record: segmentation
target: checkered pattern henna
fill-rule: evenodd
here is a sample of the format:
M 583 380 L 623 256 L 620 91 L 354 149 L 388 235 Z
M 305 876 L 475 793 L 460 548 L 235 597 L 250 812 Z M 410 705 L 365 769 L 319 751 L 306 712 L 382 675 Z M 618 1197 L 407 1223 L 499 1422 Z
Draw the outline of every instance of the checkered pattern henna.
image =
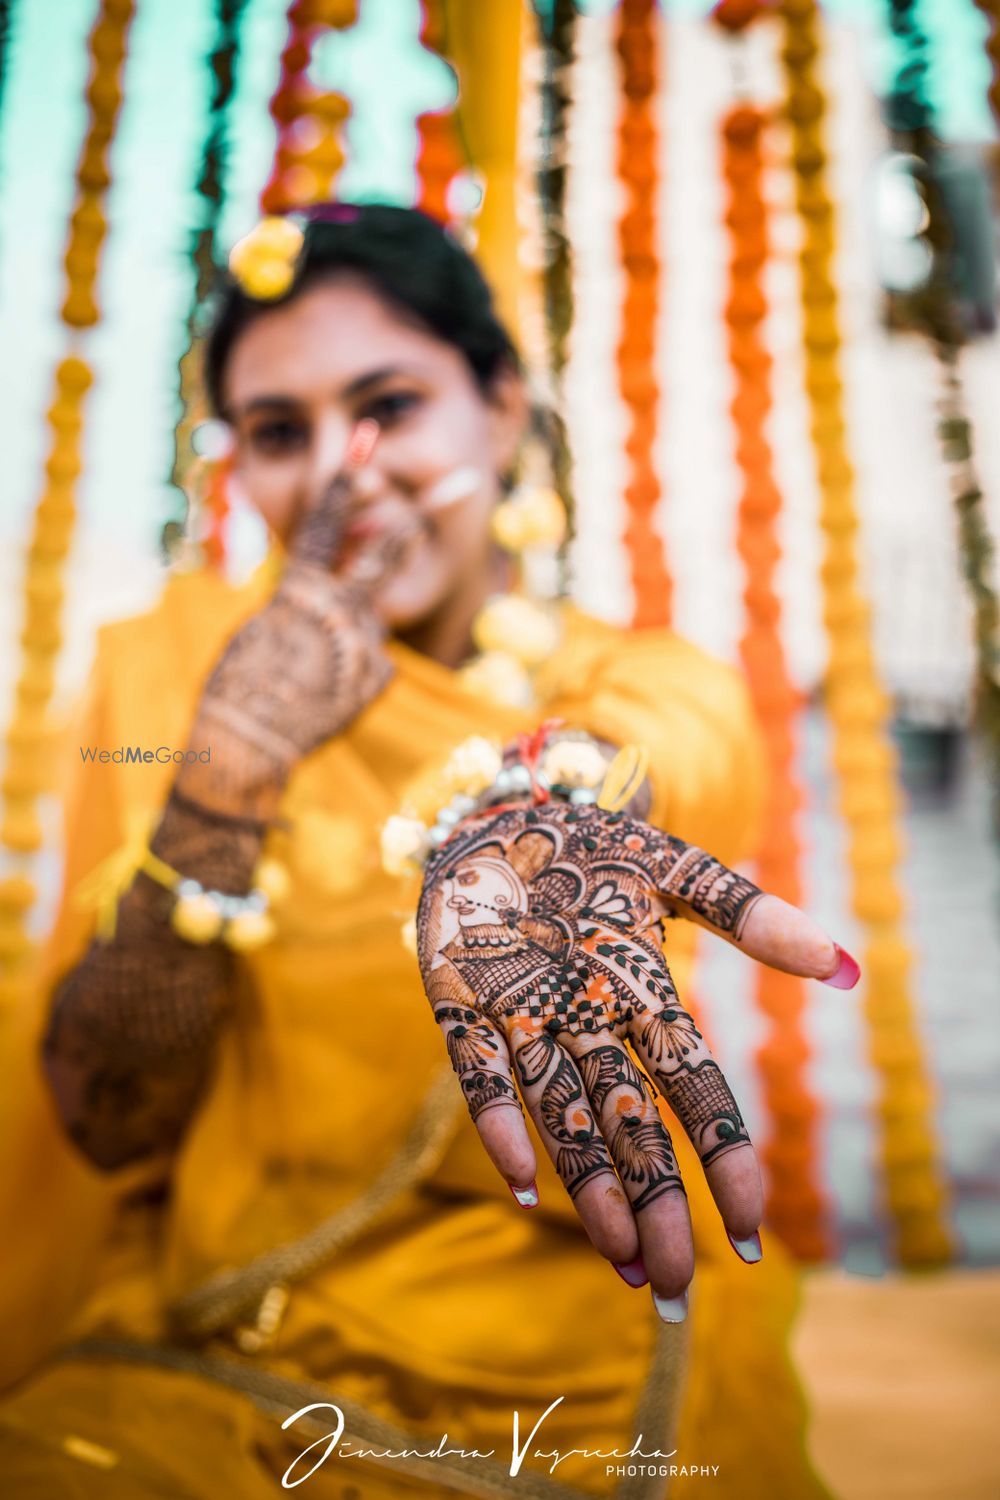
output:
M 636 1209 L 682 1187 L 671 1143 L 627 1045 L 634 1044 L 658 1086 L 681 1102 L 678 1112 L 706 1161 L 748 1139 L 734 1102 L 693 1023 L 680 1006 L 661 950 L 652 938 L 652 892 L 683 893 L 733 931 L 757 890 L 706 856 L 622 814 L 557 803 L 505 811 L 465 825 L 428 863 L 418 916 L 418 943 L 424 977 L 464 1091 L 476 1062 L 465 1057 L 469 1042 L 446 1012 L 450 996 L 504 1033 L 522 1095 L 571 1194 L 598 1172 L 616 1172 Z

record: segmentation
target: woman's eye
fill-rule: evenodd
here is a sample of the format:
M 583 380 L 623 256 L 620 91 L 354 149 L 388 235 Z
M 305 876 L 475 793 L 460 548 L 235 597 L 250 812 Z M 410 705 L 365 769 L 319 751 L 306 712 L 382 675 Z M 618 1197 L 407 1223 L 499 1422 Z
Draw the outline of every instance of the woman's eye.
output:
M 416 392 L 393 392 L 375 397 L 366 404 L 363 415 L 374 419 L 382 425 L 388 425 L 406 415 L 420 404 L 421 398 Z
M 308 441 L 308 434 L 304 424 L 288 419 L 278 419 L 261 424 L 252 430 L 250 437 L 250 444 L 256 451 L 269 456 L 284 454 L 296 450 Z

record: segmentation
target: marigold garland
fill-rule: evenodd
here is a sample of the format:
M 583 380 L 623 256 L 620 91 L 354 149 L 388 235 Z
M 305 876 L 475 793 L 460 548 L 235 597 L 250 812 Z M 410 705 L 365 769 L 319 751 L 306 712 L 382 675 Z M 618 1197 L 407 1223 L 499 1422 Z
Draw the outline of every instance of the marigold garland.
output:
M 315 90 L 306 77 L 315 42 L 325 28 L 343 29 L 356 21 L 356 0 L 294 0 L 287 12 L 288 34 L 281 55 L 278 83 L 268 108 L 278 134 L 269 176 L 260 196 L 261 213 L 269 218 L 332 199 L 334 182 L 345 158 L 339 141 L 339 129 L 350 108 L 342 95 Z M 194 497 L 197 520 L 189 515 L 185 531 L 197 530 L 197 561 L 219 569 L 225 561 L 225 534 L 229 515 L 228 480 L 231 467 L 228 462 L 195 460 L 191 450 L 191 435 L 205 415 L 199 369 L 202 351 L 192 342 L 182 362 L 181 398 L 185 406 L 174 483 L 183 483 L 187 494 Z M 236 48 L 213 56 L 213 68 L 220 83 L 214 106 L 223 109 L 229 97 L 219 99 L 228 70 L 228 88 L 232 87 L 231 62 Z M 211 244 L 202 231 L 200 252 L 204 263 L 212 268 L 206 284 L 211 287 L 216 262 L 214 232 L 218 220 L 216 213 L 211 231 Z M 219 189 L 218 163 L 204 166 L 199 187 Z M 224 124 L 221 113 L 214 130 L 221 147 Z M 198 325 L 201 301 L 192 309 L 190 328 Z M 180 541 L 176 523 L 167 523 L 173 541 Z M 220 49 L 225 49 L 227 37 L 220 32 Z
M 268 107 L 278 135 L 271 175 L 259 198 L 262 214 L 280 214 L 332 199 L 334 181 L 345 160 L 338 133 L 351 108 L 342 94 L 319 91 L 309 83 L 307 75 L 316 38 L 327 28 L 344 29 L 356 23 L 358 0 L 293 0 L 287 13 L 288 35 L 280 60 L 279 82 Z
M 766 426 L 772 403 L 771 360 L 761 331 L 768 310 L 763 275 L 768 252 L 767 211 L 762 188 L 764 113 L 746 104 L 730 110 L 721 123 L 722 168 L 728 194 L 725 216 L 730 241 L 729 292 L 725 313 L 735 389 L 730 409 L 736 436 L 736 458 L 743 477 L 736 545 L 745 565 L 746 627 L 739 647 L 753 701 L 765 736 L 770 771 L 765 840 L 758 858 L 758 883 L 792 904 L 801 905 L 800 852 L 796 823 L 803 797 L 795 779 L 796 722 L 800 699 L 789 677 L 781 636 L 781 605 L 773 583 L 780 554 L 776 525 L 781 503 Z M 768 1033 L 757 1055 L 770 1131 L 760 1153 L 767 1168 L 767 1221 L 801 1260 L 823 1259 L 828 1249 L 828 1206 L 819 1185 L 818 1154 L 819 1103 L 807 1084 L 811 1051 L 802 1025 L 807 1009 L 807 986 L 800 978 L 757 965 L 755 983 L 757 1005 L 767 1019 Z
M 655 0 L 622 0 L 615 45 L 621 62 L 622 107 L 618 131 L 618 172 L 625 189 L 625 208 L 618 227 L 624 288 L 617 362 L 621 395 L 629 418 L 625 446 L 630 472 L 623 492 L 628 515 L 624 536 L 634 597 L 633 624 L 637 627 L 668 625 L 671 615 L 672 584 L 666 562 L 665 547 L 654 521 L 662 490 L 654 461 L 659 393 L 655 337 L 660 269 L 657 246 L 655 205 L 658 179 L 658 137 L 654 109 L 658 84 L 659 10 Z
M 416 122 L 418 139 L 416 163 L 417 185 L 416 206 L 441 223 L 448 223 L 453 216 L 449 206 L 449 190 L 455 178 L 467 165 L 458 134 L 455 109 L 450 108 L 443 111 L 431 111 L 419 115 Z M 447 52 L 445 6 L 442 0 L 422 0 L 422 22 L 419 36 L 422 46 L 444 57 Z
M 100 313 L 96 292 L 101 251 L 108 227 L 103 208 L 110 181 L 108 157 L 122 100 L 120 78 L 135 0 L 102 0 L 88 43 L 91 65 L 85 95 L 89 118 L 76 169 L 76 194 L 64 258 L 66 289 L 60 315 L 68 331 L 69 351 L 55 368 L 53 396 L 46 415 L 50 434 L 42 496 L 37 507 L 26 562 L 24 624 L 20 638 L 23 654 L 12 718 L 6 733 L 0 842 L 14 864 L 28 866 L 44 840 L 36 803 L 51 784 L 51 728 L 46 715 L 54 690 L 56 658 L 62 643 L 61 617 L 65 593 L 64 570 L 76 522 L 75 488 L 82 467 L 81 442 L 85 396 L 93 381 L 91 366 L 76 350 L 84 334 L 97 323 Z M 35 885 L 24 870 L 0 881 L 0 993 L 9 998 L 18 995 L 32 946 L 25 926 L 36 896 Z
M 836 213 L 826 182 L 824 136 L 826 102 L 817 65 L 819 13 L 816 0 L 781 0 L 783 54 L 797 203 L 803 234 L 799 255 L 806 375 L 821 501 L 824 558 L 821 569 L 825 622 L 831 641 L 825 696 L 833 733 L 833 762 L 849 839 L 852 907 L 867 933 L 862 967 L 868 982 L 863 1007 L 869 1035 L 869 1053 L 879 1081 L 878 1113 L 884 1190 L 899 1260 L 909 1266 L 942 1264 L 952 1259 L 953 1247 L 933 1120 L 933 1092 L 923 1055 L 910 981 L 913 957 L 905 936 L 898 870 L 902 854 L 894 755 L 888 735 L 889 704 L 879 681 L 870 638 L 869 611 L 860 586 L 855 543 L 858 521 L 854 500 L 854 470 L 848 450 L 841 369 L 838 291 L 832 275 Z

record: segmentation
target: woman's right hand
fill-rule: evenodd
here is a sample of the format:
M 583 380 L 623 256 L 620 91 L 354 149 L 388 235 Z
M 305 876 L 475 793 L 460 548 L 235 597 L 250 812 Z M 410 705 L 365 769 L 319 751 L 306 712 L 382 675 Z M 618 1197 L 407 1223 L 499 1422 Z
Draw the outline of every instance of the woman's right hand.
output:
M 212 748 L 210 761 L 185 764 L 178 777 L 178 789 L 216 811 L 255 816 L 269 816 L 295 762 L 343 730 L 386 685 L 393 670 L 383 649 L 385 632 L 372 606 L 373 586 L 394 566 L 420 526 L 418 519 L 401 522 L 365 548 L 350 570 L 336 567 L 347 523 L 359 503 L 357 476 L 344 469 L 334 478 L 316 503 L 307 509 L 290 543 L 286 567 L 274 595 L 229 641 L 204 687 L 189 741 L 191 749 Z

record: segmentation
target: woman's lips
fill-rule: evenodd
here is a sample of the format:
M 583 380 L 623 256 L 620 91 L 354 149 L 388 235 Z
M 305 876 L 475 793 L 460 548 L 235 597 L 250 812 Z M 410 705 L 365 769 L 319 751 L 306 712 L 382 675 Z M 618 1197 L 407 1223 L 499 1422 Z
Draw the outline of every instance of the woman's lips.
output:
M 408 518 L 394 508 L 378 511 L 373 508 L 361 514 L 349 524 L 344 533 L 344 541 L 368 541 L 384 537 L 393 530 L 401 527 Z
M 349 541 L 370 539 L 379 535 L 387 528 L 371 523 L 356 523 L 347 528 L 344 539 Z

